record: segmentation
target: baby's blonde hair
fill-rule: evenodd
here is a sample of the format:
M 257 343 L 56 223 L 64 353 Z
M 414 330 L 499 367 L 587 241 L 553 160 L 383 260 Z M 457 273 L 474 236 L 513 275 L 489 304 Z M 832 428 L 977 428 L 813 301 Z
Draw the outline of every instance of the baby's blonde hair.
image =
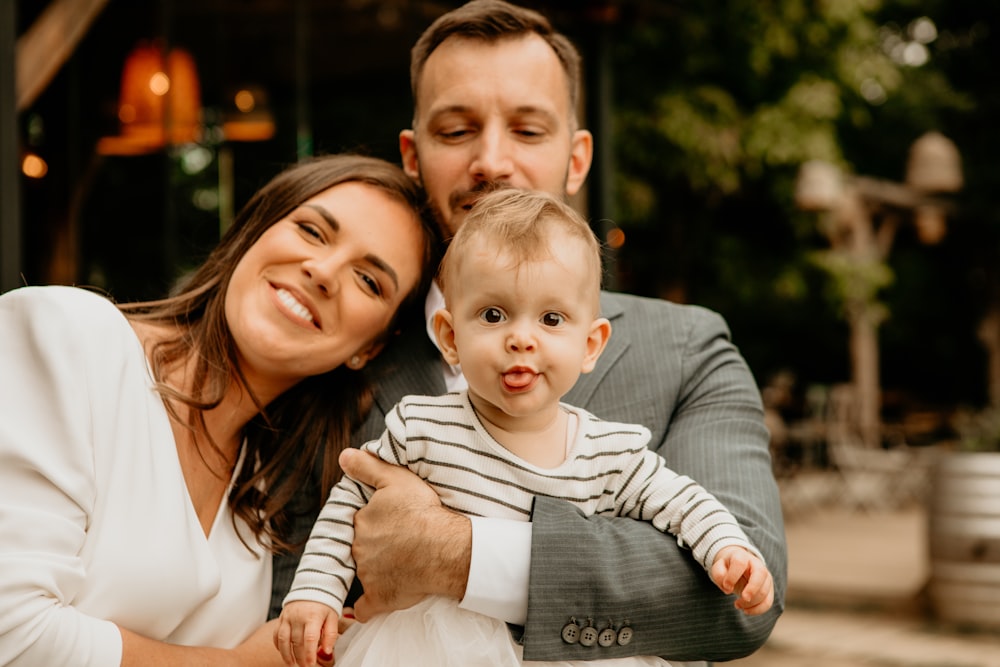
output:
M 514 269 L 527 262 L 551 259 L 550 238 L 553 229 L 560 229 L 572 237 L 580 239 L 585 250 L 580 259 L 593 277 L 595 301 L 599 298 L 602 276 L 601 247 L 591 228 L 579 213 L 563 201 L 543 192 L 513 189 L 502 189 L 487 194 L 477 201 L 450 242 L 441 263 L 438 275 L 438 282 L 447 299 L 458 265 L 472 243 L 478 240 L 492 241 L 498 254 L 508 253 L 511 257 Z

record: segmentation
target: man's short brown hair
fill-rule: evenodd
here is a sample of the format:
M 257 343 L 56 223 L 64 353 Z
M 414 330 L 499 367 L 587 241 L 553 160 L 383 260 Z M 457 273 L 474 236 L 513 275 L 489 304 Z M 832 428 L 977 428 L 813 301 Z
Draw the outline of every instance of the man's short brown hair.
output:
M 433 51 L 451 36 L 492 43 L 505 39 L 517 38 L 532 34 L 538 35 L 552 48 L 559 60 L 566 75 L 569 93 L 571 120 L 575 120 L 581 86 L 581 58 L 577 49 L 565 35 L 556 31 L 548 19 L 539 12 L 499 0 L 473 0 L 441 16 L 426 29 L 411 50 L 410 76 L 415 116 L 416 112 L 418 88 L 425 64 Z

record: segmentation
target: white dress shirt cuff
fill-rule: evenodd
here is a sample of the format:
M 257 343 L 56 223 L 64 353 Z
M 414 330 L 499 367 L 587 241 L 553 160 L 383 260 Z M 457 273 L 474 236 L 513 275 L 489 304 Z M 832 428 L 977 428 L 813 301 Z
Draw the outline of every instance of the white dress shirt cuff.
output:
M 472 529 L 472 553 L 467 588 L 459 607 L 517 625 L 524 625 L 526 620 L 531 547 L 531 524 L 526 522 L 478 517 L 470 517 Z

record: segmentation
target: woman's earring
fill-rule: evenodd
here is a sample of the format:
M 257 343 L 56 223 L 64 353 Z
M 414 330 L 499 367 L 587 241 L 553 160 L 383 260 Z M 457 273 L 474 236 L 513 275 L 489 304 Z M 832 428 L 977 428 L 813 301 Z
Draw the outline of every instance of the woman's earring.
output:
M 356 370 L 360 368 L 361 364 L 361 359 L 359 355 L 353 355 L 348 362 L 348 366 L 352 369 Z

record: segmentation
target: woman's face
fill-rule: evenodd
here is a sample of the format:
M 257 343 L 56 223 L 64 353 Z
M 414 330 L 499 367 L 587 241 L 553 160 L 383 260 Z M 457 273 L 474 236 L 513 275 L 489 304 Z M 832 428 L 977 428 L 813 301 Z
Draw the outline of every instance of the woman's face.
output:
M 423 232 L 416 214 L 406 205 L 377 187 L 358 182 L 345 182 L 332 187 L 310 199 L 268 229 L 245 254 L 235 268 L 225 297 L 225 314 L 239 354 L 241 368 L 256 392 L 280 392 L 306 377 L 326 372 L 356 357 L 362 366 L 381 349 L 378 340 L 407 294 L 417 285 L 422 264 Z

